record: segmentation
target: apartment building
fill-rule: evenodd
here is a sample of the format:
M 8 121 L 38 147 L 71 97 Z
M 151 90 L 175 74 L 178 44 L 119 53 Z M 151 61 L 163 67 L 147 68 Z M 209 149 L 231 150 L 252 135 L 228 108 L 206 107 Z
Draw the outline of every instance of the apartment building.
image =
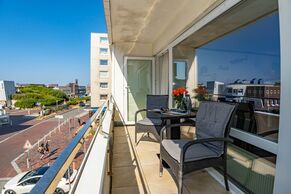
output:
M 15 85 L 14 81 L 10 81 L 0 80 L 0 105 L 5 106 L 11 106 L 11 103 L 12 95 L 16 93 Z
M 219 97 L 223 97 L 224 95 L 225 84 L 223 82 L 213 81 L 208 81 L 207 84 L 207 89 L 210 96 L 212 100 L 217 101 Z
M 59 86 L 58 89 L 63 92 L 69 97 L 77 97 L 83 95 L 84 91 L 82 94 L 79 94 L 80 87 L 78 83 L 78 79 L 75 79 L 75 82 L 70 83 L 64 86 Z
M 108 38 L 106 33 L 91 33 L 91 88 L 91 107 L 100 107 L 108 97 L 111 91 L 111 65 L 109 51 L 109 47 Z
M 273 110 L 279 110 L 280 104 L 280 86 L 272 85 L 255 85 L 253 86 L 247 86 L 246 91 L 246 97 L 250 98 L 261 99 L 264 107 L 263 109 L 266 110 L 270 111 Z

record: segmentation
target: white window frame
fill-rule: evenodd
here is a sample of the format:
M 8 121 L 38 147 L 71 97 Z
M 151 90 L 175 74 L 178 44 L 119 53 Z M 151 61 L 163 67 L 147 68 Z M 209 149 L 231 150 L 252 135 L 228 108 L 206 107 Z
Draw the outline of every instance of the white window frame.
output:
M 108 50 L 108 48 L 100 47 L 99 50 L 99 54 L 102 55 L 108 55 L 109 48 Z M 102 52 L 102 49 L 107 49 L 107 52 Z M 102 59 L 101 58 L 101 60 L 102 60 Z
M 108 44 L 109 42 L 108 37 L 100 37 L 99 42 L 101 44 Z M 102 40 L 102 39 L 108 39 L 103 41 Z
M 109 60 L 107 59 L 99 59 L 99 65 L 103 67 L 103 66 L 106 67 L 109 65 Z M 101 64 L 101 61 L 107 61 L 107 62 L 106 66 L 105 64 Z
M 99 87 L 101 89 L 108 89 L 109 87 L 109 83 L 104 81 L 105 82 L 101 81 L 100 80 Z M 101 84 L 103 84 L 106 83 L 107 85 L 107 87 L 101 87 Z
M 108 94 L 100 94 L 99 96 L 99 100 L 102 101 L 106 101 L 108 97 Z M 107 95 L 107 98 L 105 99 L 101 99 L 101 95 Z
M 109 71 L 105 71 L 101 70 L 100 72 L 99 70 L 99 78 L 101 79 L 105 79 L 109 78 Z M 100 73 L 102 72 L 107 72 L 107 76 L 105 77 L 101 77 Z

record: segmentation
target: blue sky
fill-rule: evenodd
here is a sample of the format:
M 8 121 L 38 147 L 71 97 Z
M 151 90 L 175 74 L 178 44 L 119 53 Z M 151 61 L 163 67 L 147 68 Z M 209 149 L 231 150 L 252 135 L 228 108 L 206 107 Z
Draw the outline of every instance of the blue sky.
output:
M 51 83 L 66 84 L 77 78 L 82 85 L 88 85 L 90 78 L 90 32 L 106 32 L 105 20 L 103 10 L 102 0 L 6 0 L 0 0 L 0 79 L 9 80 L 13 80 L 18 83 Z
M 246 80 L 250 80 L 254 78 L 261 78 L 266 82 L 272 82 L 280 80 L 280 54 L 279 31 L 279 26 L 278 13 L 276 12 L 266 17 L 229 34 L 205 45 L 198 50 L 198 78 L 199 82 L 204 84 L 208 81 L 221 81 L 225 83 L 233 82 L 237 79 Z

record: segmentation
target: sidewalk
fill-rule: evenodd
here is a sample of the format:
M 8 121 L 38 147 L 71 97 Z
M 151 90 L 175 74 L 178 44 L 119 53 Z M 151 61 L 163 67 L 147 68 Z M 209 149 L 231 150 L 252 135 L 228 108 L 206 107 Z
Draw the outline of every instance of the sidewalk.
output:
M 69 123 L 65 123 L 67 124 L 61 126 L 60 131 L 58 128 L 53 132 L 48 133 L 45 141 L 39 142 L 39 145 L 46 142 L 46 140 L 49 140 L 50 149 L 50 153 L 44 156 L 42 160 L 40 160 L 40 158 L 41 154 L 37 151 L 38 145 L 37 145 L 30 150 L 30 168 L 31 169 L 27 168 L 27 155 L 26 153 L 15 161 L 21 171 L 25 171 L 47 165 L 52 165 L 52 164 L 62 152 L 68 144 L 72 139 L 75 133 L 75 131 L 80 127 L 76 119 L 74 124 L 71 120 L 71 129 L 69 132 Z M 84 153 L 82 148 L 77 155 L 75 159 L 75 167 L 78 168 L 84 156 Z M 88 118 L 88 114 L 82 117 L 81 118 L 81 122 L 85 122 Z M 86 141 L 85 145 L 87 149 L 88 148 L 90 141 Z M 76 126 L 74 129 L 72 126 Z

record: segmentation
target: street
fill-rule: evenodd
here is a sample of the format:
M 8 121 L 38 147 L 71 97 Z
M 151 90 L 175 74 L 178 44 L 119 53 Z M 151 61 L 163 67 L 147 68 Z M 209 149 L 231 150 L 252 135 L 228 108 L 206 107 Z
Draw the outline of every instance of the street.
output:
M 1 155 L 0 160 L 0 178 L 4 178 L 11 177 L 15 176 L 17 174 L 13 167 L 12 168 L 11 161 L 13 160 L 23 152 L 23 146 L 26 140 L 29 140 L 31 144 L 34 144 L 46 134 L 53 129 L 58 125 L 58 119 L 52 118 L 45 120 L 40 121 L 31 116 L 23 115 L 26 113 L 16 111 L 10 114 L 12 118 L 13 122 L 12 126 L 7 125 L 3 126 L 0 126 L 0 151 Z M 72 118 L 85 112 L 82 107 L 78 109 L 75 109 L 63 114 L 64 119 Z

